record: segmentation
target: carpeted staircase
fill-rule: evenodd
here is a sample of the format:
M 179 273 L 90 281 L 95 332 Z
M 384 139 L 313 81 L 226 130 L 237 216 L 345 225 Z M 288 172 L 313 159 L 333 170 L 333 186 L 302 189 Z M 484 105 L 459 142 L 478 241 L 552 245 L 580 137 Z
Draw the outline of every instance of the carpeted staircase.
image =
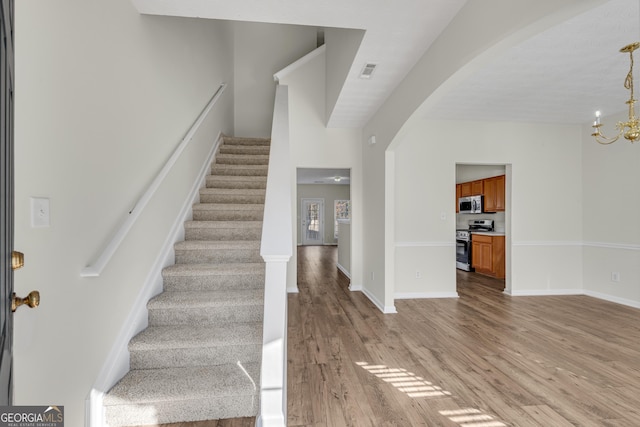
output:
M 185 222 L 185 241 L 175 244 L 175 264 L 163 270 L 164 291 L 148 302 L 149 326 L 129 342 L 131 371 L 107 393 L 104 399 L 106 422 L 112 427 L 256 416 L 259 404 L 260 366 L 262 348 L 264 264 L 259 254 L 270 140 L 225 137 L 219 149 L 204 188 L 200 192 L 200 203 L 193 206 L 193 220 Z

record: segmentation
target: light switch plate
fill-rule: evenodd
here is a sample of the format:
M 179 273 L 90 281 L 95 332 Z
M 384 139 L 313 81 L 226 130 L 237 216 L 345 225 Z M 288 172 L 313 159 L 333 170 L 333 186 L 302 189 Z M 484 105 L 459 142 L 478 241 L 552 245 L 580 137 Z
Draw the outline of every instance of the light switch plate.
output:
M 31 197 L 31 226 L 35 228 L 50 227 L 50 200 L 47 198 Z

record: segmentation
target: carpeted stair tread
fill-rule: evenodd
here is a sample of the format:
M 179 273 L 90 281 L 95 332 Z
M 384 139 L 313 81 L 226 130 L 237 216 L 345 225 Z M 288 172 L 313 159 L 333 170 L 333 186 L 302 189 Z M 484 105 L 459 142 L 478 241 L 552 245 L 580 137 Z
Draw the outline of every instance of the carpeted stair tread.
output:
M 267 176 L 247 176 L 225 175 L 208 175 L 206 178 L 206 187 L 209 188 L 242 189 L 266 189 Z
M 211 169 L 211 175 L 238 176 L 267 176 L 268 169 L 268 165 L 255 165 L 233 164 L 214 164 Z
M 264 204 L 238 203 L 200 203 L 193 205 L 193 210 L 209 211 L 240 210 L 264 210 Z
M 240 289 L 264 289 L 265 263 L 252 263 L 199 264 L 175 264 L 162 270 L 165 291 L 186 291 L 209 290 Z
M 123 425 L 160 424 L 177 422 L 240 417 L 257 415 L 258 406 L 258 386 L 260 382 L 259 374 L 260 366 L 257 362 L 244 364 L 229 364 L 214 366 L 155 369 L 130 371 L 105 397 L 104 402 L 108 421 L 110 426 Z
M 252 228 L 256 228 L 261 229 L 263 221 L 188 221 L 184 224 L 186 228 L 209 228 L 218 229 L 241 228 L 245 229 Z
M 168 278 L 174 276 L 210 276 L 241 275 L 264 275 L 265 269 L 264 263 L 229 263 L 225 264 L 175 264 L 165 268 L 162 273 L 164 278 Z
M 219 154 L 228 154 L 251 155 L 269 155 L 270 151 L 270 146 L 243 145 L 221 145 L 219 149 Z
M 173 246 L 177 250 L 228 250 L 241 249 L 252 250 L 260 248 L 260 241 L 204 241 L 191 240 L 187 241 L 178 242 Z
M 207 367 L 196 367 L 170 368 L 159 370 L 135 370 L 126 375 L 111 391 L 104 399 L 105 405 L 116 405 L 122 403 L 122 401 L 144 403 L 205 398 L 213 394 L 224 395 L 230 395 L 247 393 L 252 394 L 256 385 L 259 381 L 259 366 L 255 364 L 248 364 L 242 367 L 234 365 L 223 365 Z
M 262 344 L 262 323 L 254 323 L 241 323 L 233 325 L 184 325 L 150 326 L 132 339 L 129 345 L 129 351 L 146 350 L 154 350 L 170 348 L 186 348 L 220 346 L 244 344 Z
M 214 164 L 221 165 L 235 164 L 254 165 L 268 165 L 269 155 L 267 154 L 257 154 L 245 153 L 241 154 L 233 153 L 221 153 L 216 156 Z
M 270 146 L 270 138 L 259 138 L 237 137 L 228 137 L 228 136 L 224 138 L 224 145 L 245 145 L 266 146 Z
M 147 304 L 148 310 L 172 308 L 182 308 L 186 310 L 194 308 L 211 307 L 225 307 L 232 306 L 237 307 L 258 305 L 262 307 L 264 292 L 262 289 L 247 289 L 245 290 L 198 291 L 168 292 L 164 292 L 151 299 Z
M 160 369 L 170 367 L 219 365 L 238 362 L 245 363 L 259 362 L 261 358 L 262 338 L 262 322 L 250 322 L 248 323 L 237 323 L 190 325 L 174 325 L 150 326 L 135 337 L 129 342 L 130 362 L 132 369 Z

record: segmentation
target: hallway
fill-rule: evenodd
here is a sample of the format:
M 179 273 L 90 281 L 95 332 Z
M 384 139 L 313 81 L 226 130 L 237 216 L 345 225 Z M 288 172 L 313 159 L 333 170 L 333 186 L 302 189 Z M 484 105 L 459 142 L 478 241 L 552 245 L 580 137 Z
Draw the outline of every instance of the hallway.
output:
M 383 315 L 362 293 L 348 291 L 348 281 L 335 267 L 336 247 L 310 246 L 298 248 L 298 285 L 301 293 L 289 295 L 288 362 L 288 426 L 484 426 L 636 426 L 640 417 L 640 321 L 639 310 L 583 296 L 511 297 L 488 287 L 470 283 L 459 286 L 460 299 L 396 300 L 398 315 Z

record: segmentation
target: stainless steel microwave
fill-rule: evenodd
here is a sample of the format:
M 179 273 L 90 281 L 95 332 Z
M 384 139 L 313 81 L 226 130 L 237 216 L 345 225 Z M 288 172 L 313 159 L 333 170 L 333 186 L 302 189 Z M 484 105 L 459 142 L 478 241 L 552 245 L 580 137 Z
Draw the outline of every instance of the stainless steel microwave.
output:
M 473 214 L 482 213 L 483 211 L 483 196 L 477 195 L 478 196 L 461 197 L 459 200 L 459 213 Z

